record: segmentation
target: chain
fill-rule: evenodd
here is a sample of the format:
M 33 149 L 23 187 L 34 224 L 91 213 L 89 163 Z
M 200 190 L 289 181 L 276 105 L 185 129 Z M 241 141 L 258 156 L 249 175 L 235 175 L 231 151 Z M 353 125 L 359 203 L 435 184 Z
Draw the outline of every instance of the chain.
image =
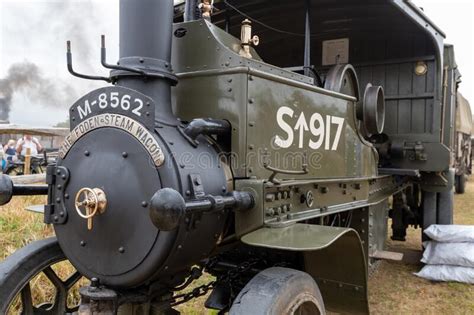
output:
M 205 295 L 212 289 L 213 289 L 217 281 L 213 281 L 209 283 L 195 288 L 191 291 L 191 292 L 174 296 L 173 297 L 170 301 L 170 306 L 173 307 L 187 302 L 191 300 Z
M 187 302 L 191 300 L 205 295 L 219 283 L 231 283 L 235 279 L 239 277 L 243 273 L 249 271 L 252 267 L 258 263 L 258 260 L 253 260 L 247 261 L 239 265 L 234 268 L 229 270 L 226 275 L 217 280 L 209 282 L 209 283 L 195 288 L 191 291 L 189 293 L 185 293 L 174 296 L 169 300 L 171 308 L 173 307 Z M 213 265 L 212 263 L 209 265 Z

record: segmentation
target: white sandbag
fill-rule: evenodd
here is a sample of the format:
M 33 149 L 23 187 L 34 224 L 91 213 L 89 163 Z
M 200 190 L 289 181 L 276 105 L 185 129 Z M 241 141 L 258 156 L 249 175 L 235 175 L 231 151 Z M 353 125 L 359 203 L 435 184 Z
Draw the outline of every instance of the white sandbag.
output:
M 423 231 L 431 239 L 435 241 L 442 242 L 474 242 L 474 226 L 462 225 L 432 225 Z
M 455 266 L 445 265 L 425 265 L 419 273 L 415 273 L 416 276 L 429 280 L 436 281 L 451 281 L 472 284 L 474 284 L 474 268 L 468 267 Z
M 443 243 L 430 241 L 428 242 L 424 242 L 423 244 L 425 248 L 421 262 L 431 265 L 451 265 L 469 267 L 474 267 L 474 243 Z

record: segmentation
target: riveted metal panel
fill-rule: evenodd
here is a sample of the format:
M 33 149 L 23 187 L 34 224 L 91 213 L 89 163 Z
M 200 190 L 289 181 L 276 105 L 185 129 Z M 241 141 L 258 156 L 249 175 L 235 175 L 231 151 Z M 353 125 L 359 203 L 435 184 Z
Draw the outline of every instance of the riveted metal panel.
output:
M 237 153 L 245 152 L 247 137 L 247 110 L 245 105 L 247 97 L 247 74 L 217 74 L 210 76 L 203 76 L 199 75 L 187 77 L 181 80 L 179 85 L 173 89 L 174 97 L 174 113 L 184 121 L 190 121 L 195 118 L 212 117 L 218 119 L 223 119 L 229 121 L 232 127 L 231 148 L 231 164 L 235 177 L 245 177 L 245 155 Z
M 301 171 L 305 160 L 308 164 L 308 173 L 304 175 L 278 175 L 280 179 L 332 178 L 343 177 L 376 176 L 377 155 L 370 145 L 361 141 L 355 124 L 354 109 L 354 102 L 323 94 L 301 87 L 297 87 L 254 75 L 249 77 L 248 90 L 248 114 L 247 153 L 248 161 L 247 175 L 259 178 L 269 178 L 272 172 L 265 169 L 264 162 L 268 161 L 269 165 L 275 168 L 288 171 Z M 339 142 L 336 141 L 337 126 L 331 123 L 330 129 L 325 128 L 325 136 L 329 134 L 320 148 L 316 150 L 310 148 L 309 141 L 317 142 L 318 138 L 310 131 L 311 117 L 315 114 L 321 115 L 327 128 L 327 123 L 331 117 L 343 118 L 344 122 Z M 284 118 L 286 123 L 293 129 L 294 138 L 290 147 L 283 148 L 275 142 L 277 136 L 283 139 L 287 139 L 287 135 L 278 123 L 278 111 L 283 107 L 288 108 L 293 113 Z M 303 127 L 298 123 L 304 120 L 307 125 Z M 314 128 L 319 127 L 317 122 L 312 124 Z

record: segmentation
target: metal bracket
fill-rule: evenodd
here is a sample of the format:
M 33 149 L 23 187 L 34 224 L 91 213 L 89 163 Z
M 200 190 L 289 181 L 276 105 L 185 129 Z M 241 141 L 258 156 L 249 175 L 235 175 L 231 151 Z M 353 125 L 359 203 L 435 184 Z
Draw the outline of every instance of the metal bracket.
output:
M 199 174 L 190 174 L 189 176 L 191 184 L 192 191 L 193 197 L 197 199 L 201 199 L 205 197 L 204 187 L 203 186 L 201 178 Z
M 378 170 L 380 175 L 387 175 L 406 176 L 415 177 L 417 178 L 421 177 L 420 171 L 415 169 L 405 169 L 385 168 L 379 168 Z
M 264 160 L 263 164 L 264 168 L 268 170 L 273 172 L 271 176 L 269 177 L 269 181 L 277 185 L 281 184 L 281 181 L 280 181 L 275 178 L 278 174 L 295 175 L 305 175 L 309 173 L 306 153 L 304 153 L 303 157 L 302 170 L 300 171 L 284 170 L 275 168 L 270 166 L 269 163 L 269 156 L 268 154 L 264 156 Z

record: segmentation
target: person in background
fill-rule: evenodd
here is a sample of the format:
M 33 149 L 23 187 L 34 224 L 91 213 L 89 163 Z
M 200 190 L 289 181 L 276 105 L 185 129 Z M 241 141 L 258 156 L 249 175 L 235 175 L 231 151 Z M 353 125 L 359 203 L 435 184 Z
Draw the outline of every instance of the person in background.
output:
M 38 154 L 43 148 L 38 139 L 30 135 L 25 135 L 20 139 L 18 140 L 16 148 L 16 152 L 20 154 L 21 156 L 25 156 L 27 148 L 31 148 L 31 155 L 34 156 Z
M 3 149 L 4 149 L 5 160 L 8 162 L 12 162 L 15 161 L 16 157 L 16 141 L 12 139 L 10 139 Z
M 0 146 L 0 167 L 2 171 L 5 169 L 7 163 L 5 159 L 4 150 L 3 146 Z

